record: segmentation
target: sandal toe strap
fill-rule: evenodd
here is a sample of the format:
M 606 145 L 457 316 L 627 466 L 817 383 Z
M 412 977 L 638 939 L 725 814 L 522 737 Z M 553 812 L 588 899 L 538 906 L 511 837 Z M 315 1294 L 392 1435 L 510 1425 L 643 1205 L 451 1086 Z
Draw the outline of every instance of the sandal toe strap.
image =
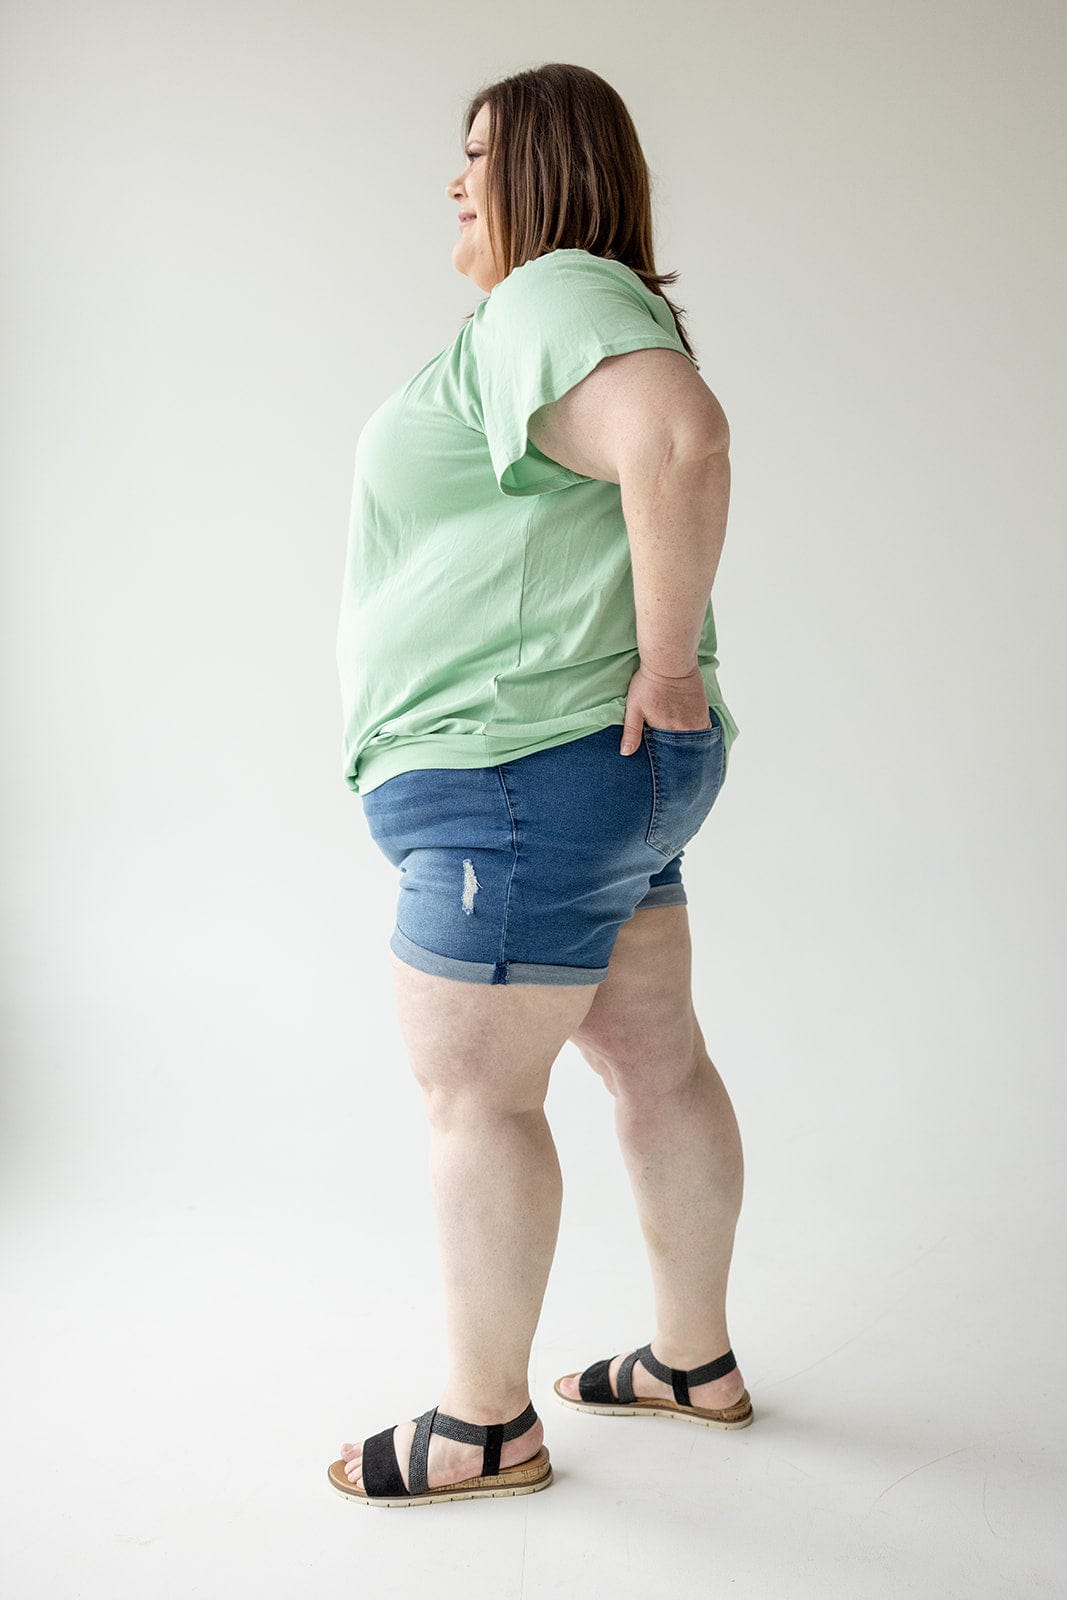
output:
M 364 1440 L 362 1452 L 361 1475 L 366 1493 L 373 1497 L 390 1496 L 405 1496 L 408 1492 L 401 1474 L 395 1448 L 394 1427 L 390 1427 Z
M 624 1395 L 621 1386 L 618 1396 L 612 1391 L 609 1374 L 608 1373 L 614 1356 L 595 1361 L 581 1373 L 579 1379 L 579 1394 L 582 1401 L 603 1404 L 614 1404 L 619 1400 L 632 1398 L 632 1385 L 629 1396 Z

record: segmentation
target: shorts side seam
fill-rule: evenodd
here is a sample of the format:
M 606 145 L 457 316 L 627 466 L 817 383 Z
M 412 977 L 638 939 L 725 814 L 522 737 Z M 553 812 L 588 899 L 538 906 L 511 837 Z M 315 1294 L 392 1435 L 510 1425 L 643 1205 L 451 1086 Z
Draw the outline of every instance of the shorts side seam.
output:
M 504 775 L 504 764 L 500 763 L 495 766 L 511 824 L 513 855 L 504 896 L 503 914 L 501 921 L 501 938 L 498 956 L 498 964 L 506 968 L 510 965 L 506 959 L 507 934 L 512 887 L 518 863 L 518 834 L 516 821 Z

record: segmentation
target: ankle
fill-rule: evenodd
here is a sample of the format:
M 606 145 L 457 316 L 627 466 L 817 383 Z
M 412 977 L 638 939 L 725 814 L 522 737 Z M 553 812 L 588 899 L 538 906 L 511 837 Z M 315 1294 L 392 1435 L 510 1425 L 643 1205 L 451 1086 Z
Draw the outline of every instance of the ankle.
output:
M 465 1390 L 457 1384 L 446 1388 L 438 1403 L 438 1410 L 475 1425 L 487 1425 L 507 1423 L 521 1415 L 532 1402 L 528 1388 L 508 1391 Z
M 655 1337 L 650 1341 L 652 1353 L 663 1364 L 674 1369 L 688 1372 L 706 1364 L 724 1354 L 731 1348 L 728 1335 L 724 1334 L 709 1339 L 704 1339 L 698 1344 L 665 1338 Z

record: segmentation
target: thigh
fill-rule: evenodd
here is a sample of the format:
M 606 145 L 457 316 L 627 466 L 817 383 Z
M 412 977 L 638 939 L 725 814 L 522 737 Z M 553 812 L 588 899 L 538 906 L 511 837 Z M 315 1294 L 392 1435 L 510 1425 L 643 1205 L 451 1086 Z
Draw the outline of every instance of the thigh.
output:
M 620 929 L 609 964 L 608 975 L 598 987 L 592 1003 L 570 1037 L 611 1088 L 617 1074 L 625 1074 L 628 1085 L 636 1089 L 666 1087 L 688 1066 L 702 1041 L 691 995 L 692 946 L 686 904 L 649 906 L 636 912 Z
M 535 1109 L 544 1103 L 553 1062 L 590 1007 L 597 985 L 477 984 L 421 971 L 391 953 L 399 1024 L 415 1076 L 428 1095 L 469 1098 L 478 1115 Z M 491 1178 L 491 1151 L 486 1170 Z

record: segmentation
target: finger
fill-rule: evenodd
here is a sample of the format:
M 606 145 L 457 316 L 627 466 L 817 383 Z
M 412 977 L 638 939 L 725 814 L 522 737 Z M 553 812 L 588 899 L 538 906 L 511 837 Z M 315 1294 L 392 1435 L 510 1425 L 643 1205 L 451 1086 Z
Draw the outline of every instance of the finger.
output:
M 620 749 L 620 753 L 624 755 L 631 755 L 641 746 L 644 720 L 640 712 L 628 710 L 624 722 Z

